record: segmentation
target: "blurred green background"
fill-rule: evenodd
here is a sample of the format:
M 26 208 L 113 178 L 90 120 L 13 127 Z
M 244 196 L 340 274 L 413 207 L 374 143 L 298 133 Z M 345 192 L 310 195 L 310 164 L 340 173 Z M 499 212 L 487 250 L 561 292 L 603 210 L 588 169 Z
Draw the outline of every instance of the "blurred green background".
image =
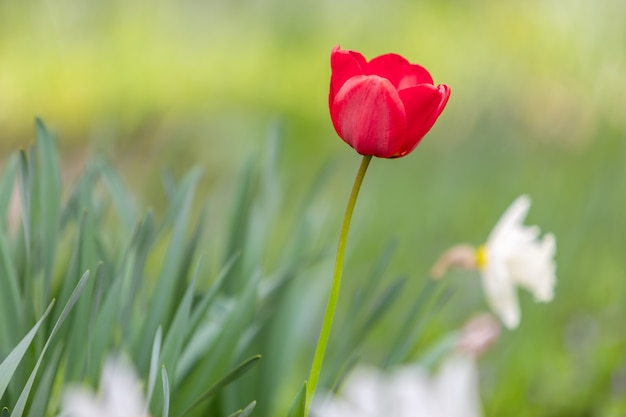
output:
M 498 345 L 481 360 L 486 416 L 618 416 L 626 413 L 626 144 L 626 2 L 622 0 L 451 0 L 366 2 L 357 0 L 107 1 L 56 0 L 19 2 L 0 0 L 0 150 L 3 155 L 32 142 L 34 115 L 41 116 L 58 137 L 68 181 L 80 171 L 89 153 L 104 152 L 115 159 L 129 185 L 147 205 L 159 206 L 163 198 L 160 175 L 163 166 L 178 174 L 197 164 L 205 168 L 204 190 L 218 196 L 214 213 L 216 225 L 228 214 L 231 186 L 245 160 L 263 151 L 269 130 L 278 122 L 284 135 L 280 170 L 288 193 L 283 200 L 287 211 L 325 163 L 332 161 L 332 177 L 316 203 L 324 215 L 321 224 L 330 241 L 335 238 L 349 189 L 360 158 L 335 135 L 328 114 L 329 52 L 335 44 L 362 52 L 368 58 L 387 52 L 397 52 L 429 69 L 436 82 L 451 85 L 452 98 L 435 127 L 413 154 L 399 160 L 373 160 L 358 203 L 350 239 L 343 296 L 347 298 L 391 238 L 399 242 L 391 272 L 410 276 L 409 288 L 396 308 L 398 315 L 409 306 L 440 252 L 459 241 L 480 244 L 505 208 L 518 194 L 527 193 L 534 199 L 528 221 L 557 236 L 558 286 L 553 304 L 535 306 L 528 294 L 522 293 L 523 318 L 519 330 L 504 333 Z M 469 314 L 485 309 L 477 276 L 453 272 L 447 276 L 455 290 L 444 312 L 430 325 L 430 340 L 462 324 Z M 385 344 L 385 329 L 397 326 L 392 313 L 369 344 L 371 360 Z

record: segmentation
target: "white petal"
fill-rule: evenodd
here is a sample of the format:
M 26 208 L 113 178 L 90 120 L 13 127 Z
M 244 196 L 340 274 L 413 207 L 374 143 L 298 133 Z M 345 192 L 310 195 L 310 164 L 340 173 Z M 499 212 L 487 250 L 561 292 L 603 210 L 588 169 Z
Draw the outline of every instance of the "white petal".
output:
M 395 371 L 387 387 L 390 399 L 387 403 L 392 403 L 383 410 L 380 416 L 414 417 L 427 416 L 437 416 L 437 402 L 433 395 L 433 390 L 430 376 L 422 368 L 415 366 L 406 366 Z
M 530 291 L 534 296 L 536 301 L 547 302 L 553 300 L 554 288 L 556 284 L 555 265 L 553 260 L 555 248 L 555 240 L 553 235 L 547 234 L 541 241 L 537 241 L 518 247 L 514 256 L 512 256 L 509 262 L 509 271 L 511 275 L 511 280 Z
M 346 381 L 342 392 L 345 399 L 361 411 L 367 415 L 376 415 L 382 406 L 380 402 L 384 400 L 384 395 L 381 396 L 381 392 L 385 390 L 386 386 L 386 375 L 376 368 L 361 365 L 353 370 Z
M 63 398 L 63 412 L 69 417 L 144 417 L 145 402 L 141 389 L 141 383 L 131 366 L 119 360 L 109 360 L 105 363 L 100 382 L 100 395 L 97 396 L 89 391 L 82 388 L 71 388 L 67 390 Z
M 349 376 L 344 384 L 342 395 L 333 396 L 314 404 L 312 415 L 316 417 L 480 417 L 482 413 L 478 384 L 478 371 L 472 358 L 464 355 L 457 355 L 446 360 L 436 376 L 429 376 L 424 369 L 414 365 L 401 367 L 389 375 L 377 369 L 369 367 L 359 367 Z M 372 397 L 367 399 L 362 396 L 366 394 Z
M 487 241 L 488 245 L 492 244 L 497 245 L 502 244 L 501 240 L 506 240 L 511 229 L 522 224 L 527 214 L 531 204 L 530 198 L 526 195 L 522 195 L 517 198 L 507 209 L 493 229 L 490 234 Z
M 520 308 L 515 285 L 511 280 L 505 264 L 494 259 L 489 259 L 487 268 L 481 273 L 483 287 L 488 303 L 492 309 L 500 318 L 506 327 L 510 329 L 516 328 L 519 324 L 520 320 Z
M 362 413 L 359 409 L 352 404 L 339 397 L 332 397 L 332 396 L 317 402 L 313 405 L 311 413 L 313 417 L 370 417 L 370 415 Z
M 98 400 L 91 391 L 81 388 L 70 388 L 65 393 L 62 400 L 64 413 L 67 417 L 106 417 L 106 411 L 102 410 L 102 406 Z
M 479 417 L 482 415 L 479 388 L 479 377 L 475 362 L 471 357 L 463 355 L 456 355 L 447 359 L 442 366 L 434 382 L 436 393 L 435 397 L 439 400 L 440 416 L 445 417 Z
M 113 415 L 117 417 L 141 417 L 143 413 L 145 403 L 141 389 L 141 385 L 139 379 L 134 371 L 130 366 L 119 360 L 108 360 L 105 365 L 102 376 L 101 387 L 103 394 L 103 401 L 107 409 Z

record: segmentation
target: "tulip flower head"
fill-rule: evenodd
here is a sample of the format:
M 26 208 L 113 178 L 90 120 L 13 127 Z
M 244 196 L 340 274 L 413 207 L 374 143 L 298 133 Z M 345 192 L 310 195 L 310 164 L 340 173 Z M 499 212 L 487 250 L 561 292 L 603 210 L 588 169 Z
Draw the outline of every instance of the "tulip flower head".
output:
M 507 328 L 512 329 L 519 325 L 521 315 L 517 292 L 517 286 L 530 290 L 537 302 L 548 302 L 553 299 L 556 282 L 556 267 L 554 261 L 556 247 L 555 236 L 549 233 L 540 238 L 540 229 L 536 226 L 524 226 L 523 222 L 530 207 L 530 198 L 524 195 L 517 198 L 505 212 L 489 235 L 486 243 L 477 249 L 466 244 L 455 246 L 444 253 L 431 271 L 433 278 L 440 278 L 449 267 L 459 267 L 463 269 L 476 269 L 481 273 L 483 289 L 488 303 Z
M 412 151 L 431 128 L 447 103 L 450 93 L 449 86 L 442 84 L 435 87 L 432 77 L 426 69 L 418 65 L 409 63 L 405 58 L 396 54 L 385 54 L 368 61 L 358 52 L 340 49 L 338 45 L 331 53 L 331 77 L 329 99 L 329 105 L 332 122 L 339 136 L 360 154 L 386 158 L 393 158 L 405 156 Z

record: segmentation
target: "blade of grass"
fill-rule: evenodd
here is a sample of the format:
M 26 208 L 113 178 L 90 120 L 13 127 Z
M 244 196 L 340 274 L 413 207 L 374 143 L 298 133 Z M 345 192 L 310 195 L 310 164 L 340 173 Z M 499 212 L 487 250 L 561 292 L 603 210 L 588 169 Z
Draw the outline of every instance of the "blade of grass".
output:
M 148 358 L 152 338 L 158 326 L 162 325 L 166 329 L 170 321 L 167 316 L 171 311 L 174 300 L 172 296 L 175 290 L 177 282 L 180 277 L 181 268 L 185 268 L 184 261 L 188 256 L 186 249 L 185 238 L 196 187 L 201 176 L 201 171 L 196 169 L 191 171 L 186 177 L 179 189 L 173 206 L 177 207 L 173 231 L 167 252 L 163 261 L 163 266 L 159 275 L 155 289 L 150 302 L 146 316 L 146 321 L 142 324 L 143 332 L 138 343 L 138 358 Z M 147 362 L 142 364 L 140 359 L 139 368 L 147 368 Z
M 67 317 L 78 300 L 88 280 L 90 273 L 86 271 L 76 287 L 57 321 L 56 322 L 40 354 L 36 364 L 11 413 L 11 417 L 22 417 L 26 403 L 39 368 L 40 367 L 46 352 L 59 329 Z
M 240 364 L 219 380 L 198 398 L 188 407 L 183 412 L 179 414 L 179 417 L 184 417 L 197 406 L 217 393 L 223 388 L 236 380 L 244 374 L 255 365 L 261 358 L 260 354 L 246 360 Z
M 25 317 L 23 311 L 24 306 L 20 292 L 17 274 L 13 259 L 3 230 L 0 230 L 0 289 L 0 311 L 2 315 L 0 317 L 0 336 L 2 339 L 2 344 L 0 344 L 0 354 L 4 356 L 4 352 L 12 346 L 16 342 L 15 338 L 21 333 L 24 326 Z
M 127 192 L 122 180 L 117 172 L 108 161 L 102 160 L 100 164 L 102 171 L 102 178 L 111 198 L 112 203 L 116 209 L 119 218 L 126 229 L 127 230 L 132 230 L 139 215 L 131 194 Z
M 256 401 L 253 401 L 243 410 L 239 417 L 248 417 L 256 407 Z
M 236 190 L 237 192 L 234 205 L 231 211 L 230 227 L 224 257 L 227 260 L 232 258 L 234 254 L 242 252 L 246 245 L 246 238 L 248 231 L 251 210 L 256 188 L 257 168 L 254 160 L 249 160 L 246 164 L 239 180 Z M 245 286 L 245 282 L 241 282 L 245 274 L 241 274 L 242 256 L 240 256 L 228 274 L 228 278 L 225 283 L 225 290 L 228 295 L 237 294 L 241 288 Z
M 9 209 L 9 205 L 11 202 L 15 187 L 15 183 L 18 165 L 18 158 L 16 154 L 13 154 L 9 160 L 4 170 L 0 184 L 0 226 L 6 230 L 6 223 Z
M 192 372 L 185 379 L 185 383 L 179 398 L 182 404 L 188 403 L 200 393 L 203 385 L 206 381 L 227 371 L 229 366 L 235 358 L 235 351 L 239 341 L 243 336 L 245 331 L 254 318 L 258 286 L 261 276 L 259 274 L 251 278 L 246 289 L 238 298 L 234 306 L 228 311 L 227 316 L 224 320 L 220 329 L 219 334 L 214 343 L 208 349 L 203 359 L 194 368 Z
M 250 415 L 254 409 L 256 405 L 256 401 L 254 401 L 248 405 L 245 409 L 241 410 L 239 410 L 229 416 L 230 417 L 246 417 Z
M 415 302 L 403 322 L 404 323 L 397 335 L 396 339 L 392 345 L 394 347 L 389 354 L 383 364 L 383 368 L 388 369 L 403 361 L 409 354 L 417 342 L 422 332 L 424 325 L 428 322 L 427 317 L 421 317 L 421 312 L 426 312 L 425 316 L 427 316 L 437 303 L 444 296 L 446 286 L 437 281 L 431 279 L 427 279 L 423 288 Z
M 302 387 L 294 399 L 285 417 L 305 417 L 306 397 L 307 382 L 305 381 Z
M 14 373 L 38 330 L 43 322 L 50 312 L 54 303 L 54 299 L 48 307 L 42 316 L 35 325 L 3 361 L 0 365 L 0 397 L 1 399 Z
M 162 369 L 162 373 L 163 395 L 163 408 L 162 417 L 168 417 L 169 413 L 170 393 L 169 383 L 166 369 L 163 365 Z
M 89 328 L 94 302 L 94 293 L 97 279 L 92 279 L 86 285 L 84 291 L 87 295 L 77 302 L 76 311 L 68 326 L 62 332 L 63 337 L 67 342 L 67 355 L 74 359 L 66 364 L 65 371 L 66 380 L 82 380 L 87 369 L 86 356 L 89 345 L 84 343 L 85 335 L 89 335 Z M 93 240 L 95 233 L 95 228 L 92 217 L 89 212 L 83 212 L 79 226 L 77 241 L 71 263 L 68 269 L 68 273 L 62 285 L 61 292 L 64 298 L 60 298 L 60 302 L 64 301 L 76 280 L 80 278 L 79 271 L 95 269 L 94 275 L 98 277 L 102 275 L 103 264 L 96 264 L 97 258 Z
M 37 159 L 38 167 L 37 173 L 39 177 L 37 182 L 39 195 L 37 209 L 39 213 L 39 231 L 42 235 L 40 255 L 42 259 L 44 274 L 44 290 L 43 295 L 44 299 L 48 299 L 54 266 L 54 261 L 57 249 L 59 218 L 61 202 L 61 183 L 59 163 L 53 137 L 48 131 L 41 120 L 36 118 Z
M 104 359 L 112 341 L 115 326 L 119 325 L 120 315 L 120 306 L 123 302 L 122 297 L 122 289 L 124 282 L 132 278 L 133 257 L 131 253 L 122 267 L 122 270 L 118 273 L 110 287 L 105 292 L 105 298 L 95 320 L 92 333 L 94 338 L 92 342 L 91 359 L 88 367 L 87 374 L 90 378 L 96 378 L 100 371 L 100 364 Z
M 59 359 L 63 350 L 60 344 L 55 350 L 50 361 L 49 361 L 44 373 L 38 383 L 28 412 L 27 417 L 40 417 L 45 415 L 50 401 L 50 396 L 52 388 L 57 372 L 59 364 Z
M 22 206 L 22 221 L 27 257 L 26 262 L 28 265 L 28 257 L 31 246 L 31 221 L 30 217 L 31 193 L 31 179 L 29 163 L 26 151 L 20 149 L 18 162 L 19 164 L 19 172 L 18 181 Z
M 171 375 L 176 375 L 177 364 L 183 342 L 186 338 L 189 332 L 189 318 L 194 292 L 195 285 L 200 267 L 200 262 L 198 262 L 195 272 L 182 300 L 180 303 L 175 316 L 170 326 L 163 345 L 163 349 L 160 358 L 161 364 L 170 370 Z M 157 414 L 160 403 L 160 399 L 157 394 L 153 400 L 154 405 L 153 408 Z M 172 386 L 176 386 L 176 381 L 174 378 Z
M 230 270 L 236 261 L 238 254 L 234 254 L 221 269 L 217 277 L 209 289 L 197 304 L 192 313 L 190 320 L 190 329 L 196 329 L 213 301 L 219 292 Z
M 148 392 L 146 402 L 146 408 L 143 415 L 146 415 L 148 410 L 147 409 L 151 401 L 158 370 L 162 338 L 162 329 L 160 326 L 157 330 L 153 344 L 152 352 L 151 356 L 149 376 L 148 383 Z M 163 366 L 163 370 L 165 369 Z

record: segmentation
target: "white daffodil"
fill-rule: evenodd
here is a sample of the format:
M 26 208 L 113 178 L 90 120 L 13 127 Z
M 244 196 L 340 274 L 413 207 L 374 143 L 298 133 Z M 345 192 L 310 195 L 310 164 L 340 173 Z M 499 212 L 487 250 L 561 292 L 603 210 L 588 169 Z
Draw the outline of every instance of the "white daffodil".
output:
M 505 212 L 489 235 L 486 244 L 477 250 L 477 266 L 481 274 L 483 287 L 490 306 L 508 328 L 516 328 L 520 321 L 520 309 L 516 291 L 517 286 L 525 288 L 532 293 L 537 302 L 550 302 L 553 298 L 556 281 L 554 257 L 556 249 L 555 237 L 551 234 L 546 234 L 541 238 L 538 226 L 524 226 L 523 222 L 531 205 L 529 197 L 524 195 L 517 198 Z
M 96 395 L 90 390 L 80 387 L 71 388 L 66 391 L 63 400 L 63 416 L 68 417 L 147 417 L 145 400 L 141 388 L 141 383 L 134 370 L 123 361 L 110 359 L 105 363 L 100 382 L 100 394 Z
M 478 417 L 482 416 L 478 384 L 478 372 L 474 361 L 471 356 L 457 354 L 449 358 L 444 362 L 436 375 L 430 377 L 424 369 L 414 365 L 405 366 L 388 375 L 373 367 L 359 366 L 351 373 L 345 382 L 340 395 L 328 397 L 313 405 L 313 417 Z
M 524 195 L 517 198 L 505 212 L 489 235 L 486 244 L 476 249 L 469 245 L 458 245 L 446 251 L 431 270 L 432 278 L 439 278 L 452 266 L 468 269 L 477 269 L 481 274 L 483 288 L 489 305 L 509 329 L 517 328 L 520 321 L 520 309 L 517 294 L 517 286 L 530 290 L 537 302 L 548 302 L 553 299 L 556 282 L 554 257 L 556 249 L 555 237 L 551 234 L 546 234 L 541 238 L 538 226 L 524 226 L 523 222 L 530 207 L 530 198 Z

